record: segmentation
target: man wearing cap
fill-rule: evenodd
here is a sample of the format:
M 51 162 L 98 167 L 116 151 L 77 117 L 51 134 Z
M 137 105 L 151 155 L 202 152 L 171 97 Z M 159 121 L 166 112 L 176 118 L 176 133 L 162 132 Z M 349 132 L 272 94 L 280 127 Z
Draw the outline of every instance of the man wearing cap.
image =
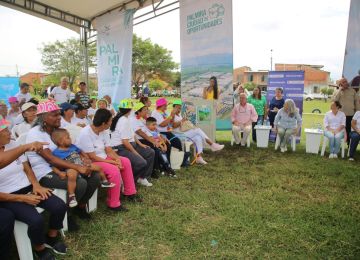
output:
M 55 87 L 51 92 L 51 94 L 50 96 L 54 98 L 56 102 L 60 104 L 65 102 L 69 102 L 70 98 L 71 92 L 68 88 L 68 78 L 66 77 L 62 77 L 60 86 Z
M 74 115 L 74 112 L 76 108 L 76 106 L 71 104 L 67 102 L 60 104 L 61 112 L 61 123 L 60 127 L 62 128 L 66 128 L 70 125 L 72 125 L 72 122 L 71 122 Z
M 12 129 L 12 133 L 13 137 L 18 138 L 20 135 L 25 134 L 31 129 L 32 125 L 35 121 L 36 119 L 37 107 L 34 103 L 28 102 L 21 106 L 22 116 L 24 121 L 19 124 L 15 125 Z
M 87 117 L 88 112 L 86 108 L 81 104 L 77 104 L 76 106 L 75 104 L 75 117 L 74 115 L 71 119 L 71 124 L 74 125 L 81 127 L 84 127 L 90 124 L 90 122 L 88 118 Z
M 75 98 L 76 100 L 80 100 L 80 104 L 81 103 L 83 107 L 88 108 L 89 105 L 88 105 L 90 98 L 87 92 L 87 87 L 85 82 L 80 82 L 79 85 L 80 89 L 81 90 L 76 93 Z
M 30 93 L 29 92 L 29 84 L 25 83 L 22 83 L 20 86 L 20 90 L 15 96 L 17 99 L 21 107 L 22 103 L 29 102 L 29 101 L 32 97 Z
M 349 136 L 351 129 L 351 123 L 354 113 L 355 115 L 356 94 L 355 90 L 349 86 L 349 85 L 348 81 L 344 78 L 338 81 L 339 89 L 333 96 L 333 101 L 339 101 L 342 106 L 341 111 L 345 113 L 346 117 L 346 129 L 348 144 L 350 139 Z

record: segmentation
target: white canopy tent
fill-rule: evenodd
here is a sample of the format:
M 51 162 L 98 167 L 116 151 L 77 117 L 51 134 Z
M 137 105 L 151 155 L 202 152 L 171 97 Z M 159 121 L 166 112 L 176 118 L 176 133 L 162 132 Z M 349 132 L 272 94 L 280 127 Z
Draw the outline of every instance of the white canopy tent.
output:
M 80 39 L 84 52 L 84 80 L 88 83 L 88 62 L 87 49 L 90 38 L 94 37 L 95 32 L 94 27 L 95 19 L 100 16 L 114 10 L 131 9 L 135 9 L 140 10 L 145 7 L 152 5 L 152 9 L 148 12 L 144 12 L 134 17 L 134 23 L 135 25 L 172 11 L 178 9 L 178 0 L 168 1 L 164 0 L 88 0 L 84 1 L 76 0 L 4 0 L 0 0 L 0 5 L 23 12 L 60 25 L 76 32 L 80 34 Z

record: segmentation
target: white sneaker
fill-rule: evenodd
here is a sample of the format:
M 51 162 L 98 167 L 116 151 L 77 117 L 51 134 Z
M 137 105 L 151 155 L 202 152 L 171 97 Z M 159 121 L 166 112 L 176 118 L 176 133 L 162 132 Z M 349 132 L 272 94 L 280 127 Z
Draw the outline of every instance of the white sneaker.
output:
M 137 181 L 137 183 L 141 185 L 146 187 L 150 187 L 154 185 L 153 184 L 149 182 L 146 178 L 142 179 L 143 178 L 139 178 Z
M 333 158 L 338 158 L 338 155 L 337 154 L 333 154 Z
M 221 145 L 217 143 L 213 143 L 210 147 L 211 147 L 211 149 L 213 152 L 222 150 L 224 147 L 224 145 Z
M 285 146 L 284 149 L 285 152 L 287 152 L 287 146 Z
M 351 157 L 347 160 L 351 161 L 354 161 L 354 158 Z
M 205 165 L 208 163 L 200 156 L 196 158 L 196 163 L 199 164 Z
M 329 155 L 329 159 L 335 158 L 334 157 L 334 155 L 332 153 Z
M 283 153 L 287 150 L 285 148 L 281 147 L 280 148 L 281 153 Z

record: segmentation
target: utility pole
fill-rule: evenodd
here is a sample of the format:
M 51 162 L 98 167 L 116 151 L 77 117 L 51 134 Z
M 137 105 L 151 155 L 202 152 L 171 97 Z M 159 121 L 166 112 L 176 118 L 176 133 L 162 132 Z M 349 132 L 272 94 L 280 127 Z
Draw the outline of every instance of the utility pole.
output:
M 270 66 L 270 71 L 274 70 L 273 69 L 273 58 L 272 53 L 273 55 L 273 49 L 270 50 L 271 54 L 270 61 L 271 68 Z

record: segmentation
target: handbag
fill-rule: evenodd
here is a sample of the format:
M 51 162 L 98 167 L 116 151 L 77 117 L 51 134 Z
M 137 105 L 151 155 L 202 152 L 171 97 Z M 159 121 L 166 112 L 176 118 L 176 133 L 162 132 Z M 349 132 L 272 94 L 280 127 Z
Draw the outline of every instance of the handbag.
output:
M 188 120 L 184 120 L 186 121 L 181 122 L 180 129 L 181 132 L 185 132 L 192 129 L 196 128 L 192 122 Z

